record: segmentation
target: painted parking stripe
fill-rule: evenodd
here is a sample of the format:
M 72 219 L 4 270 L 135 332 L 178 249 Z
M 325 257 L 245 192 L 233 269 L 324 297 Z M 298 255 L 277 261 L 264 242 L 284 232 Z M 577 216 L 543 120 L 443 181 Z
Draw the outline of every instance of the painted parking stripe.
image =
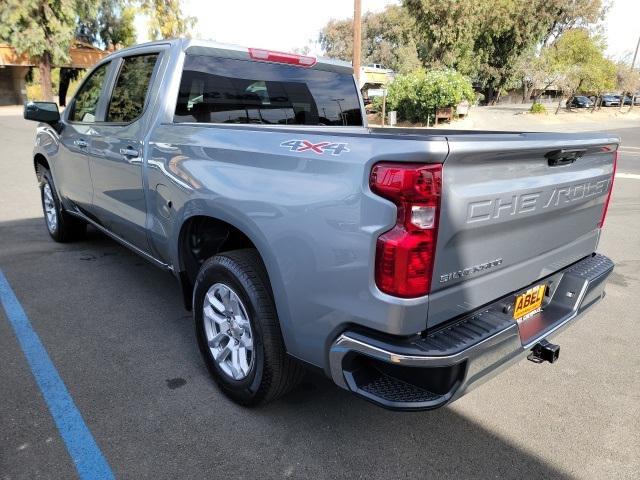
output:
M 40 340 L 2 271 L 0 269 L 0 301 L 17 338 L 46 403 L 81 479 L 114 479 L 113 473 L 83 419 L 64 383 L 48 355 L 45 348 Z
M 617 172 L 615 175 L 616 178 L 618 178 L 633 179 L 640 180 L 640 174 L 625 173 L 621 172 Z

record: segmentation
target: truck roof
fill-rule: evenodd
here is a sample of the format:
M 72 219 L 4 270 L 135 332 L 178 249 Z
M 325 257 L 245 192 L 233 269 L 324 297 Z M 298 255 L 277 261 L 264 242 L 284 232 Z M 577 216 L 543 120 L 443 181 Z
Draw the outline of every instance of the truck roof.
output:
M 113 53 L 108 57 L 125 55 L 140 48 L 144 48 L 155 45 L 170 45 L 174 48 L 179 48 L 187 54 L 200 55 L 208 55 L 229 58 L 258 61 L 269 61 L 251 58 L 249 51 L 255 47 L 248 47 L 237 45 L 220 43 L 208 40 L 185 38 L 176 38 L 142 43 L 134 46 L 128 47 Z M 315 58 L 315 63 L 311 66 L 305 68 L 310 68 L 349 74 L 353 74 L 353 69 L 351 63 L 340 60 L 323 57 L 316 57 L 309 55 L 300 55 L 292 53 L 288 55 Z M 278 53 L 284 53 L 256 47 L 255 50 Z

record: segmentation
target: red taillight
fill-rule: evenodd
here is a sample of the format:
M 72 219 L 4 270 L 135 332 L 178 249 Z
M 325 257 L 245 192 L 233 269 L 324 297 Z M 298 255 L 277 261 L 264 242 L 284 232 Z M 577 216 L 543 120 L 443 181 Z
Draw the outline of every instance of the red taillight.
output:
M 433 165 L 390 163 L 379 163 L 373 167 L 370 178 L 370 186 L 373 192 L 394 202 L 397 207 L 397 221 L 394 227 L 380 236 L 377 241 L 375 273 L 376 283 L 379 289 L 388 294 L 406 298 L 423 296 L 429 293 L 433 268 L 437 235 L 442 184 L 442 168 L 441 164 Z
M 610 200 L 611 196 L 616 172 L 618 155 L 617 149 L 614 155 L 613 169 L 611 180 L 609 185 L 609 189 L 602 214 L 601 219 L 598 225 L 598 228 L 602 228 L 604 224 L 607 213 Z
M 266 50 L 262 49 L 250 48 L 248 50 L 251 59 L 296 65 L 303 67 L 311 67 L 316 64 L 317 61 L 315 57 L 294 54 L 282 52 Z

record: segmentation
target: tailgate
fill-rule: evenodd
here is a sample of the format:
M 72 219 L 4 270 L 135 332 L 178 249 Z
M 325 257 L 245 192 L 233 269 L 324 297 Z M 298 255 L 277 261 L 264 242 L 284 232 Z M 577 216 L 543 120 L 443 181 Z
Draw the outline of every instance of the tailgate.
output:
M 462 314 L 530 284 L 594 252 L 599 240 L 599 225 L 613 173 L 614 156 L 619 139 L 600 133 L 577 134 L 536 133 L 515 134 L 502 133 L 498 134 L 455 134 L 448 137 L 450 152 L 444 164 L 441 212 L 427 326 L 432 326 Z M 578 158 L 571 162 L 572 152 L 577 152 Z

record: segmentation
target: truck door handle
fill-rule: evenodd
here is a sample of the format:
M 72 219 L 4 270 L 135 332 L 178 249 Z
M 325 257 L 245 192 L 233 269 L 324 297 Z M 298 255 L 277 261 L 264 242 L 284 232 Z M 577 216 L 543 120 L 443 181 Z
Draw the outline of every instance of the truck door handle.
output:
M 81 139 L 77 139 L 73 141 L 73 143 L 74 145 L 81 148 L 85 148 L 89 145 L 88 144 L 85 140 Z
M 137 164 L 142 163 L 142 160 L 137 157 L 139 157 L 139 153 L 136 149 L 129 147 L 125 148 L 122 148 L 119 150 L 120 154 L 124 156 L 127 161 L 132 164 Z
M 584 155 L 587 149 L 562 149 L 548 152 L 545 156 L 548 160 L 548 166 L 559 166 L 571 164 Z

